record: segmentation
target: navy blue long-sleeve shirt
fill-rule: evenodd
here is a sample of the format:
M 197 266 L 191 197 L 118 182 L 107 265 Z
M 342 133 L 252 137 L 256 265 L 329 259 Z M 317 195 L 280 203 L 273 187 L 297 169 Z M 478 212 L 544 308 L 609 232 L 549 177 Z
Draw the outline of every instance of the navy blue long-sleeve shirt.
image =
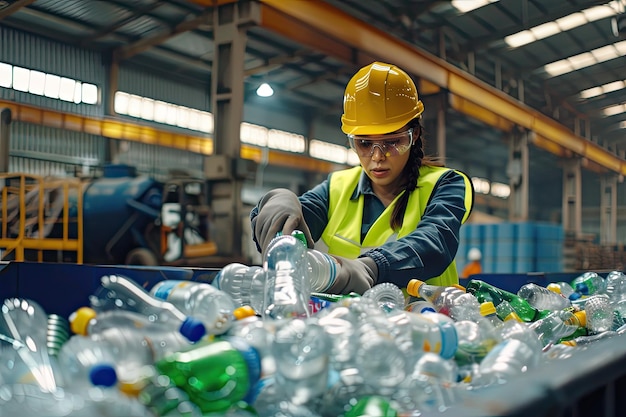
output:
M 440 275 L 453 260 L 456 255 L 459 243 L 459 230 L 466 211 L 465 198 L 467 190 L 464 179 L 457 171 L 449 170 L 440 177 L 435 186 L 422 218 L 413 232 L 395 241 L 386 243 L 379 247 L 368 251 L 361 256 L 370 256 L 378 266 L 378 283 L 391 282 L 405 288 L 409 280 L 414 278 L 425 280 Z M 328 222 L 329 192 L 329 178 L 316 186 L 299 197 L 303 211 L 303 215 L 314 241 L 319 240 Z M 372 225 L 385 209 L 384 205 L 373 192 L 369 178 L 362 171 L 360 180 L 351 198 L 355 199 L 364 194 L 363 222 L 361 228 L 361 239 L 365 236 Z M 251 211 L 251 220 L 258 214 L 258 206 Z

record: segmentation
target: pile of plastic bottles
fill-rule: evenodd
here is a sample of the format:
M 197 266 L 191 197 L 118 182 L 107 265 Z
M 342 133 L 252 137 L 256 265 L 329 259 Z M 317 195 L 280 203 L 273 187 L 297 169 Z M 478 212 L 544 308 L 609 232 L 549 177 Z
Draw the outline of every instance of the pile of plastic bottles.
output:
M 546 362 L 570 357 L 594 342 L 621 334 L 626 326 L 626 274 L 615 270 L 605 278 L 590 271 L 569 282 L 557 282 L 545 287 L 527 283 L 515 294 L 479 280 L 470 280 L 466 286 L 439 287 L 412 279 L 405 292 L 390 282 L 378 284 L 362 295 L 337 296 L 323 293 L 335 277 L 337 264 L 307 248 L 295 236 L 279 236 L 270 243 L 262 267 L 231 264 L 223 268 L 212 282 L 163 280 L 149 290 L 120 275 L 103 276 L 89 303 L 66 319 L 48 314 L 33 299 L 5 299 L 0 316 L 0 416 L 143 416 L 226 416 L 233 417 L 296 416 L 300 417 L 413 416 L 440 411 L 460 402 L 471 391 L 506 382 Z

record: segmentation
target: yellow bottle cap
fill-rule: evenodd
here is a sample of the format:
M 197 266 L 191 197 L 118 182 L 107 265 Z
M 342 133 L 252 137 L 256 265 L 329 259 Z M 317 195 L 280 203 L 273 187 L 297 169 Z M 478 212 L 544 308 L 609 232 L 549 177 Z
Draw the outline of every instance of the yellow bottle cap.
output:
M 407 293 L 412 296 L 417 297 L 419 297 L 419 289 L 424 283 L 423 281 L 416 279 L 411 279 L 408 284 L 407 287 Z
M 460 285 L 461 284 L 455 284 L 451 286 L 454 287 L 464 292 L 467 292 L 465 287 Z
M 255 316 L 256 314 L 255 310 L 250 306 L 245 305 L 247 306 L 242 306 L 235 309 L 233 312 L 234 317 L 238 320 L 240 320 L 246 318 L 246 317 Z
M 573 340 L 568 340 L 560 342 L 562 344 L 575 347 L 578 344 Z
M 556 293 L 561 294 L 561 289 L 558 284 L 554 283 L 551 283 L 547 285 L 546 288 Z
M 586 327 L 587 323 L 586 318 L 586 312 L 585 310 L 581 310 L 573 313 L 577 318 L 580 324 L 580 327 Z
M 488 301 L 480 304 L 480 311 L 481 315 L 485 316 L 493 314 L 496 314 L 496 309 L 492 301 Z
M 520 322 L 522 322 L 522 320 L 516 312 L 512 312 L 506 317 L 505 317 L 504 321 L 513 320 Z
M 69 319 L 70 325 L 70 329 L 76 334 L 83 335 L 87 335 L 87 331 L 89 323 L 97 315 L 96 311 L 89 307 L 81 307 L 70 315 Z

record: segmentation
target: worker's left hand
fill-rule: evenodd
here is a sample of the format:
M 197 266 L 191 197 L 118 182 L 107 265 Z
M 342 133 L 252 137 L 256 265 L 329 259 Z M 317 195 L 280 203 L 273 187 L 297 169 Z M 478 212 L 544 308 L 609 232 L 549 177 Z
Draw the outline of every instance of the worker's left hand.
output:
M 369 257 L 365 257 L 354 259 L 350 259 L 332 255 L 340 265 L 335 282 L 327 291 L 332 294 L 347 294 L 354 292 L 362 295 L 367 290 L 371 288 L 376 283 L 378 275 L 378 268 L 373 259 Z

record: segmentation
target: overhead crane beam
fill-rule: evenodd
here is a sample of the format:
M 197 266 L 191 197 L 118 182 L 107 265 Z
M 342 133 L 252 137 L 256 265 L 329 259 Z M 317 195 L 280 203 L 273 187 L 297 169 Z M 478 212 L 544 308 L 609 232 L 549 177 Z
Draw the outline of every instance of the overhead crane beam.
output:
M 37 0 L 18 0 L 8 5 L 0 11 L 0 20 L 16 12 L 22 8 L 27 6 L 35 2 Z
M 530 130 L 552 144 L 545 148 L 569 151 L 621 175 L 626 175 L 626 161 L 598 145 L 576 134 L 561 124 L 439 58 L 412 46 L 322 1 L 259 0 L 262 4 L 260 25 L 301 44 L 354 64 L 361 65 L 371 62 L 373 58 L 390 61 L 410 72 L 447 90 L 451 93 L 498 117 Z

